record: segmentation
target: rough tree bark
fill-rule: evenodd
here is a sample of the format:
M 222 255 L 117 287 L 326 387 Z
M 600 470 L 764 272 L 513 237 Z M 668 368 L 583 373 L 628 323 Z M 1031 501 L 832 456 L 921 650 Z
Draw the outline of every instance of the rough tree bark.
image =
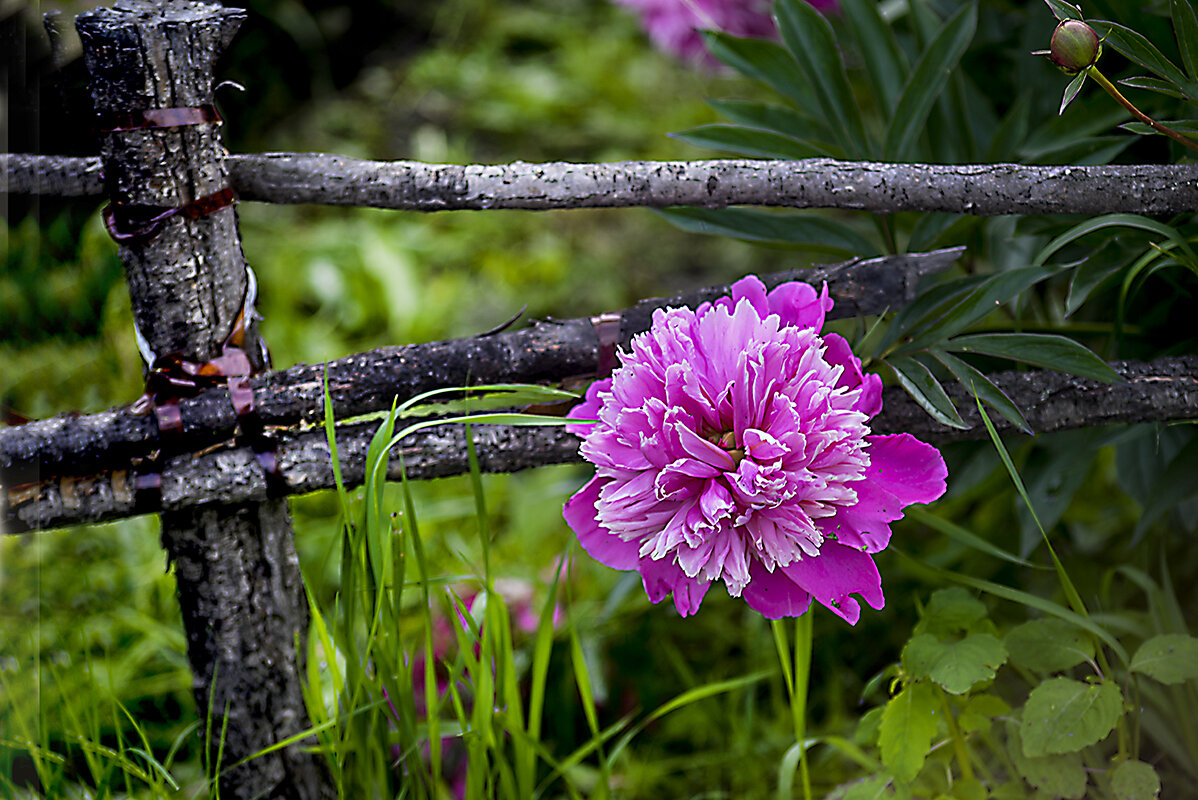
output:
M 974 215 L 1133 213 L 1163 215 L 1198 211 L 1198 165 L 1031 166 L 1016 164 L 937 165 L 805 160 L 710 160 L 685 162 L 525 163 L 494 165 L 461 165 L 371 161 L 318 152 L 233 155 L 228 159 L 231 181 L 244 199 L 286 204 L 311 203 L 425 211 L 514 208 L 536 210 L 643 206 L 648 207 L 749 205 L 869 210 L 873 212 L 936 211 Z M 99 162 L 95 159 L 0 154 L 0 173 L 8 173 L 8 192 L 78 196 L 100 194 Z
M 599 339 L 590 318 L 540 322 L 526 329 L 464 339 L 384 348 L 315 365 L 299 365 L 253 379 L 256 418 L 269 427 L 323 419 L 323 391 L 326 375 L 336 420 L 388 409 L 396 397 L 400 402 L 429 389 L 498 382 L 534 382 L 593 374 L 599 363 Z M 179 403 L 180 430 L 163 437 L 154 417 L 124 408 L 83 416 L 67 414 L 0 431 L 0 482 L 12 486 L 51 476 L 85 475 L 106 469 L 123 469 L 132 458 L 160 450 L 168 454 L 197 450 L 231 439 L 238 423 L 226 388 L 216 387 Z M 892 312 L 914 298 L 921 276 L 947 269 L 960 257 L 963 247 L 931 252 L 858 260 L 761 276 L 768 286 L 795 279 L 827 284 L 836 304 L 828 317 L 834 319 Z M 727 294 L 726 285 L 702 288 L 677 297 L 642 300 L 636 306 L 602 316 L 619 319 L 619 344 L 626 347 L 633 335 L 648 328 L 654 308 L 697 304 Z
M 295 645 L 307 635 L 308 615 L 285 499 L 163 513 L 161 537 L 175 567 L 198 708 L 212 710 L 213 740 L 224 738 L 222 769 L 310 726 L 300 688 L 303 653 Z M 77 18 L 101 128 L 120 127 L 109 121 L 148 109 L 201 107 L 212 102 L 214 64 L 244 18 L 244 11 L 193 2 L 118 1 L 113 9 L 99 9 Z M 172 216 L 154 238 L 124 242 L 120 248 L 138 329 L 145 344 L 157 355 L 175 352 L 200 363 L 218 355 L 244 305 L 248 276 L 232 207 L 196 219 Z M 101 134 L 101 154 L 107 192 L 112 203 L 173 209 L 220 191 L 228 184 L 218 126 L 210 123 L 178 127 L 115 131 Z M 311 798 L 333 795 L 321 758 L 294 746 L 231 768 L 220 777 L 221 794 L 228 798 L 274 797 Z M 257 333 L 250 327 L 248 352 L 255 352 Z

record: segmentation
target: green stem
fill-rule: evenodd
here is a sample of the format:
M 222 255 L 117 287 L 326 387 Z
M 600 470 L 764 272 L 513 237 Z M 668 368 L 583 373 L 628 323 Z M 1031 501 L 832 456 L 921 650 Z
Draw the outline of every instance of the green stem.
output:
M 792 698 L 792 713 L 794 717 L 795 735 L 801 749 L 800 762 L 800 771 L 804 800 L 811 800 L 812 795 L 807 753 L 805 745 L 805 728 L 806 710 L 812 653 L 812 608 L 795 619 L 794 670 L 794 694 Z
M 1092 65 L 1087 70 L 1087 74 L 1121 105 L 1141 122 L 1148 125 L 1160 133 L 1173 139 L 1183 145 L 1193 150 L 1198 150 L 1198 143 L 1176 131 L 1150 118 L 1124 97 L 1118 89 L 1100 72 L 1096 66 Z
M 954 748 L 955 753 L 963 778 L 971 781 L 974 777 L 973 766 L 963 737 L 953 715 L 946 692 L 938 688 L 937 690 L 940 696 L 944 716 Z

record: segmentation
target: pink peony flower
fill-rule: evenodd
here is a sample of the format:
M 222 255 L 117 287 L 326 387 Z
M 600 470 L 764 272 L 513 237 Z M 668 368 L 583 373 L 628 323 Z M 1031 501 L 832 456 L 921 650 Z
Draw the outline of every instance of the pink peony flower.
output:
M 642 25 L 659 49 L 684 59 L 712 64 L 717 62 L 707 53 L 699 30 L 716 30 L 740 37 L 777 39 L 777 32 L 772 16 L 773 0 L 614 0 L 619 4 L 638 12 L 642 18 Z M 808 0 L 809 4 L 821 11 L 836 9 L 836 0 Z
M 843 336 L 819 333 L 832 300 L 803 282 L 784 283 L 768 294 L 760 280 L 751 275 L 733 285 L 731 295 L 699 307 L 656 310 L 650 330 L 635 337 L 611 378 L 594 383 L 571 416 L 599 421 L 567 427 L 584 438 L 580 453 L 597 467 L 595 476 L 565 504 L 564 516 L 588 554 L 614 569 L 640 571 L 648 597 L 656 603 L 670 593 L 681 615 L 695 614 L 712 583 L 722 579 L 728 591 L 770 619 L 804 614 L 812 597 L 854 625 L 861 611 L 855 593 L 877 610 L 884 605 L 880 576 L 870 555 L 888 546 L 890 525 L 910 503 L 933 501 L 945 492 L 946 467 L 937 450 L 907 434 L 871 436 L 868 421 L 881 409 L 881 379 L 865 373 Z

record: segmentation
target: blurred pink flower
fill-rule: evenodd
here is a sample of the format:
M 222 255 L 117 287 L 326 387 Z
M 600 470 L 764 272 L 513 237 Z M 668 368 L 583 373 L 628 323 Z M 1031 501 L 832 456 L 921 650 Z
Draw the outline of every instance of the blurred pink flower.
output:
M 777 32 L 772 16 L 773 0 L 614 0 L 618 4 L 630 8 L 641 15 L 642 25 L 658 48 L 686 60 L 716 64 L 704 46 L 699 30 L 716 30 L 740 37 L 777 39 Z M 836 0 L 808 0 L 809 4 L 821 11 L 834 10 L 837 5 Z
M 615 569 L 639 571 L 650 599 L 656 603 L 670 593 L 681 615 L 695 614 L 712 583 L 722 579 L 728 591 L 770 619 L 805 613 L 812 597 L 854 625 L 861 611 L 855 593 L 877 610 L 884 605 L 880 576 L 870 555 L 887 547 L 891 523 L 908 504 L 936 500 L 945 490 L 946 467 L 938 451 L 908 435 L 870 435 L 868 422 L 881 408 L 881 378 L 865 373 L 843 336 L 819 333 L 832 300 L 805 283 L 784 283 L 767 294 L 761 281 L 752 275 L 734 284 L 731 295 L 693 309 L 677 308 L 655 312 L 650 330 L 636 337 L 611 378 L 594 383 L 571 416 L 599 421 L 567 427 L 584 438 L 580 453 L 597 467 L 595 476 L 567 502 L 563 514 L 589 555 Z

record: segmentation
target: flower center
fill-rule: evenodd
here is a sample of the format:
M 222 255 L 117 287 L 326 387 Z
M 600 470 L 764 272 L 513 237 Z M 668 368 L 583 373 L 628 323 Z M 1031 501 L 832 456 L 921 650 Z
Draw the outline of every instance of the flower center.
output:
M 732 458 L 734 463 L 734 467 L 738 466 L 745 457 L 745 452 L 743 448 L 736 448 L 735 435 L 733 431 L 711 432 L 706 438 L 727 452 Z

